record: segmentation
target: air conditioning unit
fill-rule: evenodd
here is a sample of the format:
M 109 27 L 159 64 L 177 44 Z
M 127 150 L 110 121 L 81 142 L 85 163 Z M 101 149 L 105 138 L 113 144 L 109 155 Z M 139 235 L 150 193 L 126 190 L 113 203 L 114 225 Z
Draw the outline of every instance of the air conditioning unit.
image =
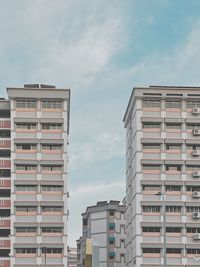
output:
M 192 194 L 193 198 L 200 198 L 200 192 L 194 191 Z
M 194 212 L 193 215 L 194 220 L 195 219 L 199 219 L 200 217 L 200 213 L 198 212 Z
M 200 234 L 199 233 L 195 233 L 193 236 L 193 239 L 196 240 L 200 240 Z
M 193 132 L 193 135 L 198 136 L 200 135 L 200 129 L 196 128 L 194 128 L 192 132 Z
M 196 107 L 193 107 L 192 112 L 194 114 L 200 114 L 200 108 Z
M 192 156 L 196 157 L 200 155 L 200 152 L 197 150 L 193 150 L 192 152 Z
M 192 172 L 194 173 L 192 174 L 194 178 L 195 177 L 200 177 L 200 171 L 196 170 Z

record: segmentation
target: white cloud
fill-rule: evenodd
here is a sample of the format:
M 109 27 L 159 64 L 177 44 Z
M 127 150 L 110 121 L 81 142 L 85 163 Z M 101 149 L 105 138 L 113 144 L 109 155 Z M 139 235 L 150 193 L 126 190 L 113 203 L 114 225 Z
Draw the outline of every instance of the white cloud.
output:
M 117 180 L 111 183 L 99 183 L 87 184 L 79 186 L 75 189 L 70 191 L 70 196 L 69 207 L 70 211 L 69 224 L 69 246 L 76 246 L 75 241 L 80 237 L 82 229 L 81 213 L 85 212 L 87 206 L 91 206 L 96 205 L 96 201 L 104 201 L 117 200 L 122 201 L 125 195 L 125 179 L 121 180 Z
M 38 69 L 40 76 L 46 79 L 52 79 L 66 83 L 74 88 L 83 89 L 94 80 L 96 76 L 102 69 L 106 67 L 113 55 L 123 47 L 125 38 L 122 38 L 122 25 L 120 19 L 116 17 L 109 17 L 103 22 L 94 21 L 89 25 L 84 28 L 78 38 L 74 38 L 70 41 L 66 42 L 66 39 L 58 39 L 52 42 L 48 47 L 46 52 L 39 62 Z
M 103 160 L 107 160 L 122 157 L 124 156 L 124 150 L 125 150 L 123 146 L 124 144 L 123 136 L 118 133 L 112 132 L 113 131 L 103 132 L 103 131 L 100 133 L 94 128 L 89 140 L 86 142 L 80 140 L 80 141 L 74 144 L 73 145 L 73 150 L 70 157 L 70 170 L 79 169 L 88 165 L 92 163 L 99 162 Z
M 192 23 L 193 24 L 189 33 L 185 38 L 184 42 L 177 44 L 168 52 L 164 54 L 160 51 L 148 56 L 137 64 L 134 65 L 128 69 L 121 71 L 118 75 L 118 79 L 123 81 L 127 80 L 131 80 L 135 82 L 135 85 L 143 84 L 150 85 L 148 84 L 181 85 L 200 85 L 200 77 L 199 73 L 200 65 L 200 37 L 199 33 L 200 23 L 199 19 Z

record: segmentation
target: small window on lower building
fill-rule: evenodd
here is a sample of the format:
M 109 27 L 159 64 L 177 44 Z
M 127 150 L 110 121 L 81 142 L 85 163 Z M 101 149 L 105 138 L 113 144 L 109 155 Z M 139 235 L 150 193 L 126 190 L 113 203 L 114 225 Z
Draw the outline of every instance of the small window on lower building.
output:
M 115 223 L 109 223 L 109 227 L 108 225 L 109 229 L 110 230 L 115 230 Z
M 115 258 L 115 252 L 109 252 L 109 258 L 110 260 L 114 260 Z
M 110 216 L 114 216 L 115 214 L 115 212 L 114 211 L 110 211 L 109 214 Z

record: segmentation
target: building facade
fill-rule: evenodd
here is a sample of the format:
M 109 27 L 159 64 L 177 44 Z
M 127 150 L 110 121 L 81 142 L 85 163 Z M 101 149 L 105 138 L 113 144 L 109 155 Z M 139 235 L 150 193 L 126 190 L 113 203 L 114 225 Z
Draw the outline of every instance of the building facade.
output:
M 77 267 L 77 248 L 68 247 L 68 267 Z
M 39 267 L 48 266 L 67 267 L 67 219 L 68 215 L 67 200 L 68 195 L 67 180 L 67 151 L 69 124 L 70 90 L 66 89 L 57 89 L 53 86 L 33 84 L 34 85 L 26 85 L 22 88 L 7 88 L 9 101 L 4 100 L 0 101 L 0 139 L 1 160 L 0 181 L 0 190 L 4 190 L 5 198 L 0 202 L 2 215 L 0 219 L 0 229 L 6 229 L 7 236 L 5 241 L 1 242 L 4 248 L 4 255 L 1 255 L 1 266 L 6 267 L 20 267 L 24 266 L 29 267 Z
M 90 241 L 92 244 L 92 266 L 105 267 L 125 267 L 125 205 L 121 205 L 119 201 L 103 201 L 101 202 L 97 202 L 96 206 L 91 206 L 87 208 L 85 213 L 82 214 L 82 220 L 83 224 L 82 235 L 77 242 L 78 267 L 87 267 L 86 262 L 87 257 L 86 252 L 86 243 Z
M 183 266 L 187 267 L 196 266 L 200 266 L 200 88 L 196 87 L 183 87 L 151 86 L 142 88 L 134 88 L 125 114 L 124 120 L 126 131 L 126 157 L 127 161 L 126 174 L 127 179 L 126 184 L 126 219 L 127 217 L 126 228 L 127 267 L 140 267 Z

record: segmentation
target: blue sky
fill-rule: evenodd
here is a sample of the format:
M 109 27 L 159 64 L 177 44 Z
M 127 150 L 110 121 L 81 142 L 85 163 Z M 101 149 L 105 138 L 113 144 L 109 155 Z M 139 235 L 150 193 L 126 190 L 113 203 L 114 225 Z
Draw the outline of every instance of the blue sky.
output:
M 1 95 L 6 96 L 5 86 L 21 86 L 25 83 L 43 83 L 52 84 L 62 88 L 71 88 L 72 92 L 70 131 L 69 178 L 70 197 L 69 206 L 70 211 L 69 232 L 69 245 L 75 245 L 75 241 L 81 233 L 81 214 L 88 205 L 94 205 L 98 200 L 121 199 L 125 196 L 125 133 L 122 120 L 131 93 L 132 87 L 142 85 L 200 85 L 200 0 L 128 0 L 124 1 L 70 0 L 1 0 L 0 5 L 0 79 Z

